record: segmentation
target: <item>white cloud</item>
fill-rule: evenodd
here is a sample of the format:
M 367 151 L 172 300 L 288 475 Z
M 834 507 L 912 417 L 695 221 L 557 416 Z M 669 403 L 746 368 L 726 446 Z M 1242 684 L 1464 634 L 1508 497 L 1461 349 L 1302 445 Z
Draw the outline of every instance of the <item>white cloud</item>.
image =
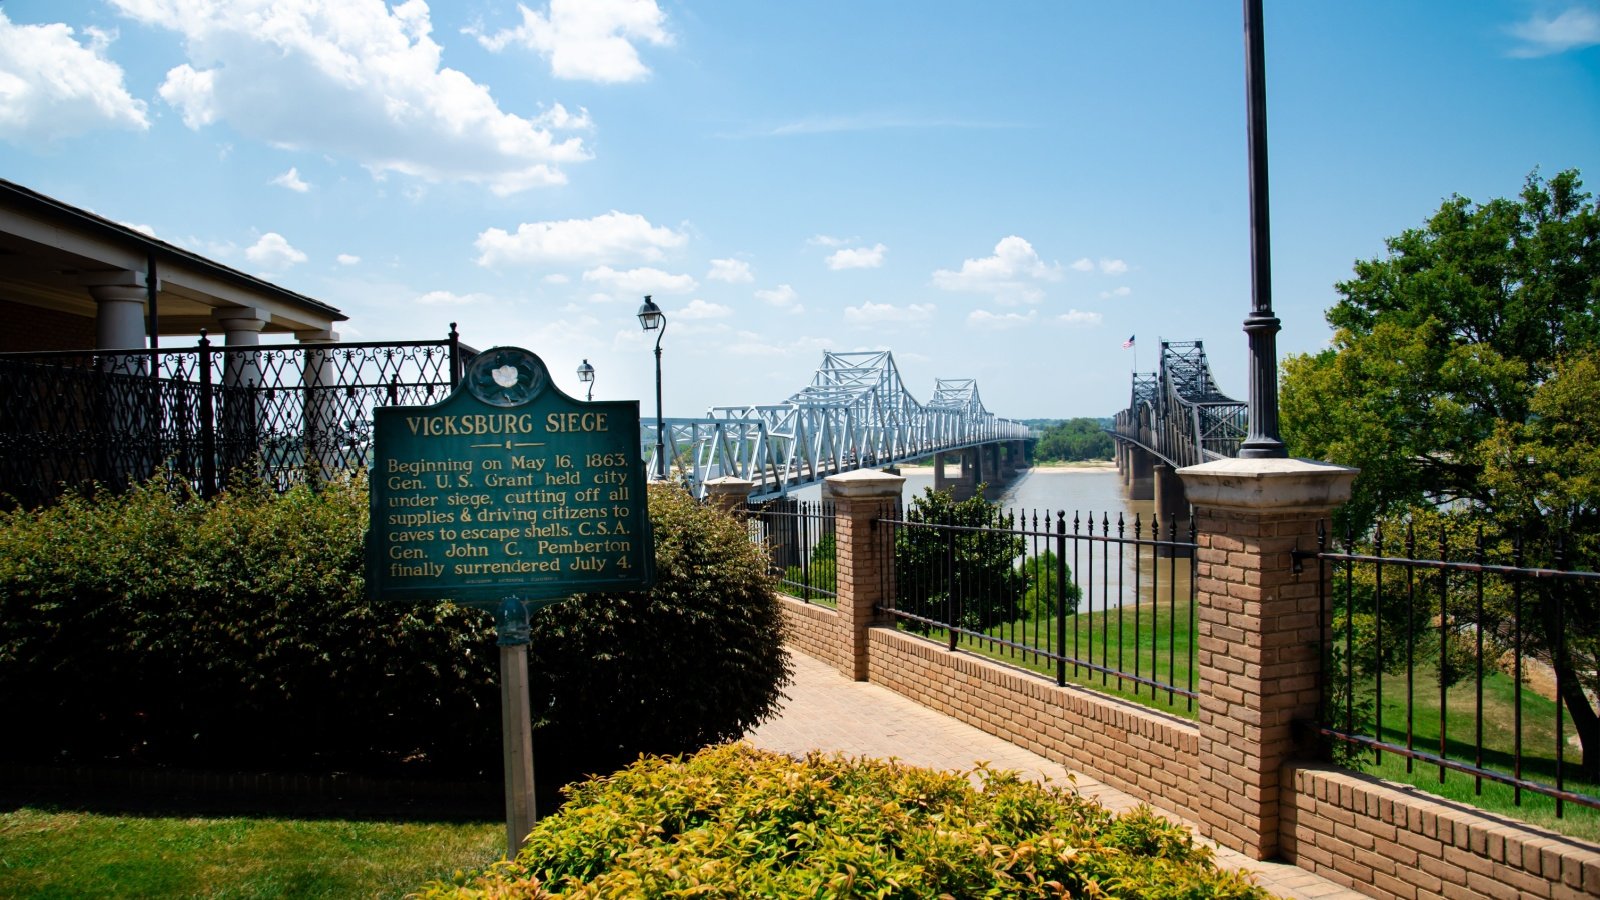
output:
M 248 136 L 288 149 L 308 149 L 358 161 L 376 176 L 397 173 L 429 181 L 457 181 L 484 185 L 501 195 L 566 181 L 559 166 L 590 158 L 580 138 L 553 138 L 555 108 L 537 120 L 502 112 L 486 87 L 442 63 L 442 49 L 432 38 L 428 7 L 422 0 L 408 0 L 393 7 L 374 0 L 110 0 L 121 12 L 144 24 L 165 27 L 182 35 L 188 60 L 170 70 L 158 92 L 194 129 L 219 121 Z
M 855 242 L 857 238 L 839 238 L 827 235 L 819 234 L 807 239 L 807 244 L 814 246 L 839 247 Z
M 277 271 L 306 261 L 308 257 L 305 253 L 295 248 L 282 236 L 275 232 L 267 232 L 260 237 L 255 244 L 244 251 L 246 258 L 253 263 L 264 267 L 270 271 Z
M 549 109 L 542 113 L 534 120 L 537 125 L 553 129 L 590 131 L 594 129 L 594 124 L 586 108 L 580 108 L 577 114 L 570 113 L 560 102 L 553 104 Z
M 891 304 L 873 303 L 869 301 L 858 307 L 845 307 L 844 314 L 845 321 L 853 325 L 864 326 L 887 323 L 906 324 L 924 323 L 930 320 L 936 308 L 933 304 L 909 304 L 903 307 L 897 307 Z
M 643 216 L 612 211 L 586 220 L 574 219 L 520 224 L 514 235 L 498 228 L 487 229 L 477 237 L 478 264 L 484 266 L 503 264 L 566 263 L 586 265 L 637 260 L 656 261 L 664 258 L 667 251 L 683 246 L 688 240 L 687 236 L 664 226 L 653 226 Z
M 764 289 L 755 291 L 754 295 L 759 299 L 779 309 L 784 310 L 792 314 L 799 314 L 804 312 L 804 307 L 798 301 L 798 294 L 789 284 L 783 284 L 774 289 Z
M 1100 299 L 1112 299 L 1130 296 L 1132 292 L 1130 287 L 1124 286 L 1119 286 L 1118 288 L 1108 291 L 1104 291 L 1099 294 Z
M 838 250 L 827 258 L 826 263 L 831 270 L 838 270 L 860 268 L 877 268 L 882 266 L 887 248 L 884 244 L 879 243 L 870 248 L 847 248 Z
M 442 290 L 435 290 L 424 293 L 416 299 L 417 303 L 427 305 L 464 305 L 484 301 L 489 299 L 488 295 L 480 293 L 457 294 L 453 292 Z
M 562 273 L 552 273 L 546 275 L 541 279 L 543 283 L 557 285 L 570 283 L 570 277 Z
M 706 276 L 708 280 L 719 281 L 730 283 L 748 283 L 754 280 L 749 264 L 743 261 L 729 258 L 730 259 L 714 259 L 710 261 L 711 269 Z
M 359 256 L 345 253 L 341 253 L 336 256 L 336 262 L 343 266 L 351 266 L 359 264 L 362 260 Z
M 1043 298 L 1040 283 L 1059 281 L 1063 276 L 1062 267 L 1056 263 L 1045 263 L 1027 240 L 1014 235 L 998 241 L 993 255 L 985 258 L 965 260 L 959 271 L 938 270 L 933 273 L 932 283 L 940 289 L 992 294 L 1001 303 L 1036 302 Z
M 732 315 L 733 311 L 730 307 L 705 301 L 699 298 L 692 300 L 687 306 L 675 312 L 674 317 L 685 320 L 701 320 L 723 318 Z
M 627 294 L 669 294 L 686 293 L 696 289 L 699 285 L 692 276 L 686 274 L 676 275 L 654 268 L 644 267 L 621 271 L 605 266 L 583 272 L 582 278 L 585 283 L 594 282 L 611 290 Z
M 1128 270 L 1128 266 L 1122 259 L 1101 259 L 1099 262 L 1100 271 L 1105 274 L 1109 274 L 1113 275 L 1126 273 Z
M 1103 317 L 1101 313 L 1074 309 L 1070 309 L 1066 312 L 1057 316 L 1057 321 L 1069 326 L 1080 327 L 1098 326 L 1102 323 Z
M 1600 8 L 1586 3 L 1571 6 L 1554 17 L 1548 17 L 1535 14 L 1525 21 L 1511 26 L 1509 32 L 1524 43 L 1510 52 L 1511 56 L 1529 58 L 1558 54 L 1571 50 L 1600 45 Z
M 1036 318 L 1036 310 L 1029 310 L 1026 314 L 1010 313 L 998 314 L 983 310 L 975 310 L 967 316 L 967 324 L 971 327 L 981 328 L 991 330 L 1005 330 L 1024 326 L 1032 323 Z
M 155 230 L 151 225 L 141 223 L 121 222 L 119 224 L 150 237 L 157 237 Z
M 1090 259 L 1086 257 L 1076 260 L 1071 264 L 1071 268 L 1077 271 L 1084 272 L 1091 272 L 1094 268 L 1094 262 Z
M 305 193 L 309 191 L 310 185 L 301 179 L 295 167 L 291 167 L 288 171 L 281 174 L 272 179 L 270 183 L 300 193 Z
M 484 47 L 496 53 L 512 44 L 533 50 L 549 61 L 552 73 L 556 78 L 607 83 L 638 81 L 651 74 L 639 57 L 635 41 L 661 46 L 672 44 L 672 37 L 663 27 L 665 16 L 654 0 L 551 0 L 546 14 L 518 4 L 522 19 L 520 26 L 485 36 L 469 29 Z
M 739 332 L 734 340 L 726 342 L 722 347 L 722 351 L 731 355 L 761 358 L 786 357 L 809 357 L 817 355 L 834 346 L 836 342 L 828 338 L 799 337 L 786 344 L 771 342 L 761 335 L 753 332 Z
M 65 24 L 15 25 L 0 9 L 0 139 L 19 146 L 46 147 L 58 141 L 104 127 L 145 130 L 149 129 L 146 104 L 130 95 L 124 86 L 123 70 L 104 54 L 116 34 L 93 28 L 84 29 L 85 43 L 77 41 L 74 30 Z

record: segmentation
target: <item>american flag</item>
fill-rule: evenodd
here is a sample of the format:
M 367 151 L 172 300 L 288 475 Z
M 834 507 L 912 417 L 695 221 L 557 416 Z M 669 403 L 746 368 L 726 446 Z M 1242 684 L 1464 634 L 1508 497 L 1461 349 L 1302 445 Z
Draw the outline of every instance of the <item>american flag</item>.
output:
M 1122 347 L 1124 349 L 1129 349 L 1135 346 L 1135 335 L 1131 335 L 1127 340 L 1123 342 Z

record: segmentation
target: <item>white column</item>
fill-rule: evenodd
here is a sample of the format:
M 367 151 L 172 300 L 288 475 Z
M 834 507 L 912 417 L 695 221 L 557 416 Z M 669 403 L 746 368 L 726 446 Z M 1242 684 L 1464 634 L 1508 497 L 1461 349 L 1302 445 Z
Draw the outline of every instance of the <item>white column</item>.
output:
M 224 344 L 228 347 L 251 347 L 260 345 L 259 335 L 268 323 L 269 314 L 264 311 L 248 307 L 214 309 L 212 317 L 224 331 Z M 224 384 L 230 387 L 262 386 L 257 355 L 252 353 L 229 353 L 227 357 L 228 363 L 224 375 Z
M 300 343 L 307 345 L 301 379 L 304 387 L 303 434 L 308 479 L 320 479 L 330 474 L 339 459 L 336 446 L 337 404 L 331 393 L 337 386 L 333 360 L 327 352 L 317 349 L 316 345 L 338 342 L 338 335 L 331 328 L 313 332 L 300 332 L 295 335 Z
M 96 327 L 96 350 L 145 349 L 147 345 L 145 331 L 145 305 L 147 294 L 145 273 L 116 269 L 111 271 L 85 273 L 79 278 L 97 304 Z M 105 370 L 127 374 L 137 374 L 143 371 L 143 358 L 110 357 L 101 365 Z

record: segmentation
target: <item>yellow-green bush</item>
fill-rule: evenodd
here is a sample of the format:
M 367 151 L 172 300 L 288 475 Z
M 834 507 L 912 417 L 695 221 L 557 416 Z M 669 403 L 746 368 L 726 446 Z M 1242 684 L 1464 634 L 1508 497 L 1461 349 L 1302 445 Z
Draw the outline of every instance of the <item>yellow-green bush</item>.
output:
M 1008 773 L 978 770 L 976 787 L 966 777 L 880 761 L 814 755 L 800 761 L 738 745 L 725 745 L 685 758 L 646 758 L 617 773 L 576 786 L 564 811 L 537 824 L 517 859 L 426 886 L 419 896 L 431 900 L 478 898 L 803 897 L 1090 897 L 1183 900 L 1269 897 L 1240 875 L 1216 870 L 1208 850 L 1195 844 L 1187 831 L 1155 816 L 1147 808 L 1117 816 L 1070 791 L 1033 784 Z

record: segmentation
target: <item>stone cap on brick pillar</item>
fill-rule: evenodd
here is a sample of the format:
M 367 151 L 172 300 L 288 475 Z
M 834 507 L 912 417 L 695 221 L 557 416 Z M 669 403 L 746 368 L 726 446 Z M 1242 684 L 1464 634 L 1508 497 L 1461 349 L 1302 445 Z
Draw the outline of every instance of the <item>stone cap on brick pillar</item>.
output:
M 831 499 L 861 499 L 894 498 L 900 497 L 906 478 L 871 469 L 859 469 L 827 477 L 824 482 L 824 494 Z
M 732 476 L 723 476 L 704 482 L 706 499 L 718 507 L 727 510 L 734 510 L 744 505 L 755 486 L 753 481 Z
M 1188 501 L 1193 505 L 1214 508 L 1259 510 L 1332 509 L 1341 506 L 1349 500 L 1353 481 L 1360 470 L 1324 462 L 1302 459 L 1228 458 L 1178 469 Z

